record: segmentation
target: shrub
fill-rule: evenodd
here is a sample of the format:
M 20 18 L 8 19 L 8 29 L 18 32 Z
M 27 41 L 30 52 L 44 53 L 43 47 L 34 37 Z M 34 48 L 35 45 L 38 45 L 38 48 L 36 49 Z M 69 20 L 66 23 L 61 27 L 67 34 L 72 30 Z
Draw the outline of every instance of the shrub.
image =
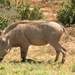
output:
M 40 8 L 41 7 L 38 6 L 34 7 L 34 8 L 31 12 L 30 16 L 30 20 L 32 20 L 37 19 L 35 20 L 43 19 L 44 18 L 42 12 L 39 12 Z
M 20 6 L 23 8 L 21 9 L 20 10 L 21 20 L 27 19 L 25 20 L 30 19 L 30 12 L 31 12 L 30 8 L 30 4 L 28 3 L 27 2 L 25 6 Z M 24 8 L 25 7 L 27 8 Z
M 20 10 L 21 20 L 27 19 L 25 20 L 36 20 L 43 19 L 43 15 L 41 11 L 40 13 L 40 7 L 38 6 L 34 7 L 31 11 L 30 6 L 30 4 L 28 3 L 27 2 L 24 6 L 23 3 L 20 7 L 20 8 L 19 12 Z
M 57 13 L 57 20 L 64 24 L 66 26 L 70 26 L 75 23 L 75 0 L 66 0 L 62 3 L 62 7 Z
M 0 16 L 0 29 L 2 30 L 7 26 L 9 25 L 9 20 L 6 18 L 4 18 Z
M 0 4 L 1 3 L 5 5 L 10 6 L 10 0 L 0 0 Z
M 72 67 L 72 72 L 75 72 L 75 63 Z

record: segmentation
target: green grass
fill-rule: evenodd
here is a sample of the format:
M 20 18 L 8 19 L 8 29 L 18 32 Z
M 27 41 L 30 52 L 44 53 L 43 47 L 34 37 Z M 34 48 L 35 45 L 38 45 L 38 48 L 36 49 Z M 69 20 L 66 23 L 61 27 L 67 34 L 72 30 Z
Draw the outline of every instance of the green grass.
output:
M 70 66 L 72 65 L 68 66 L 69 71 L 68 72 L 66 66 L 64 69 L 63 66 L 65 66 L 58 63 L 54 63 L 50 64 L 46 62 L 40 63 L 35 62 L 37 63 L 31 63 L 25 62 L 27 63 L 16 62 L 12 61 L 14 62 L 6 62 L 4 61 L 0 63 L 0 75 L 75 75 L 75 73 L 71 71 L 71 70 L 74 68 Z

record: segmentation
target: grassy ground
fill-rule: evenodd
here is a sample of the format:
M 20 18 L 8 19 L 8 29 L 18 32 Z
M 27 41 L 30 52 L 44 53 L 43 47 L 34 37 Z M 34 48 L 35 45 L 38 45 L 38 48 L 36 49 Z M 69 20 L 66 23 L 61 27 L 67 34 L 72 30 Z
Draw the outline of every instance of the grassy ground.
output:
M 74 64 L 70 65 L 65 64 L 63 65 L 59 64 L 61 63 L 53 63 L 53 61 L 49 61 L 51 62 L 44 62 L 40 63 L 36 62 L 37 63 L 30 62 L 32 63 L 25 62 L 27 63 L 15 62 L 1 62 L 0 65 L 0 75 L 75 75 L 75 66 L 74 68 L 75 65 Z

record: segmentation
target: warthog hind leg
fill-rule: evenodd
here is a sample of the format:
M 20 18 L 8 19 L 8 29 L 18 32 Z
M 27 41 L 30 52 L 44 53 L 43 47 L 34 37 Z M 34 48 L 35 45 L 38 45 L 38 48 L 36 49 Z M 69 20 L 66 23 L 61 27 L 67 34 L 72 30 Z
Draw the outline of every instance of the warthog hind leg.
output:
M 54 42 L 50 41 L 52 42 L 48 43 L 54 47 L 56 51 L 56 55 L 55 62 L 58 60 L 60 52 L 61 52 L 63 56 L 62 55 L 62 59 L 61 63 L 64 63 L 65 62 L 66 54 L 66 49 L 61 46 L 60 43 L 56 42 L 52 41 Z
M 56 50 L 56 57 L 54 61 L 56 62 L 57 61 L 59 57 L 60 51 Z

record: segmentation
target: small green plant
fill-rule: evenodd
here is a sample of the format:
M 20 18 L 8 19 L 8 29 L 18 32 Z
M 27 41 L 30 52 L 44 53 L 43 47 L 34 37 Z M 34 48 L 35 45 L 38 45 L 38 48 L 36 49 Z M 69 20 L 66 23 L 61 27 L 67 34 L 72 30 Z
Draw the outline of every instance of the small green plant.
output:
M 1 3 L 7 6 L 10 6 L 10 0 L 0 0 L 0 4 Z
M 72 72 L 75 72 L 75 63 L 72 67 Z
M 40 8 L 41 7 L 38 6 L 34 7 L 34 8 L 31 12 L 30 16 L 30 20 L 35 20 L 33 19 L 37 20 L 42 19 L 44 18 L 42 12 L 38 12 L 40 11 Z
M 67 26 L 72 26 L 70 25 L 75 24 L 75 0 L 65 0 L 64 2 L 63 0 L 62 7 L 57 13 L 57 20 L 61 22 L 62 23 Z
M 43 19 L 43 15 L 41 11 L 40 13 L 40 7 L 38 6 L 34 7 L 31 11 L 30 6 L 30 4 L 28 3 L 24 4 L 26 5 L 21 4 L 23 5 L 20 5 L 20 10 L 21 20 L 25 20 L 23 19 L 30 20 L 36 20 Z
M 0 16 L 0 29 L 3 30 L 7 25 L 8 27 L 9 21 L 7 18 L 4 18 Z
M 25 20 L 30 19 L 30 10 L 31 12 L 30 8 L 30 4 L 28 3 L 27 2 L 25 6 L 23 6 L 23 8 L 24 9 L 20 10 L 21 18 L 22 20 L 27 19 Z

